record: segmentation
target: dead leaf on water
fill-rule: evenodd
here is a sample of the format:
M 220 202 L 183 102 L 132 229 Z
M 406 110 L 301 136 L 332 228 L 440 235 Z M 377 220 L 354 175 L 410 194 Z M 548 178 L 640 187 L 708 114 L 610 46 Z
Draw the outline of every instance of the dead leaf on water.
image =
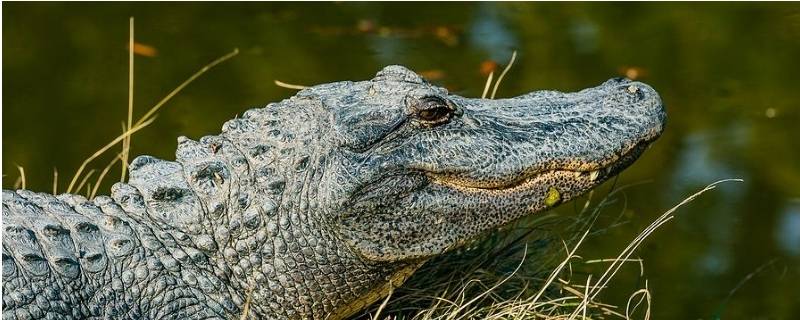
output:
M 447 26 L 436 26 L 434 30 L 433 34 L 446 45 L 450 46 L 454 46 L 458 44 L 459 39 L 455 31 L 451 28 Z
M 442 70 L 438 69 L 430 69 L 432 70 L 427 70 L 419 71 L 418 74 L 419 74 L 424 78 L 431 81 L 439 80 L 444 78 L 446 73 Z
M 377 25 L 374 20 L 367 19 L 363 19 L 358 21 L 356 28 L 359 32 L 365 33 L 372 32 L 376 29 Z
M 479 71 L 481 75 L 485 77 L 489 75 L 491 73 L 497 70 L 498 66 L 498 63 L 492 60 L 484 60 L 480 65 Z
M 648 71 L 643 68 L 634 66 L 624 66 L 619 68 L 618 72 L 622 75 L 632 80 L 642 79 L 648 75 Z
M 133 46 L 133 50 L 134 54 L 146 57 L 153 57 L 157 56 L 158 52 L 156 48 L 152 46 L 145 44 L 134 42 Z

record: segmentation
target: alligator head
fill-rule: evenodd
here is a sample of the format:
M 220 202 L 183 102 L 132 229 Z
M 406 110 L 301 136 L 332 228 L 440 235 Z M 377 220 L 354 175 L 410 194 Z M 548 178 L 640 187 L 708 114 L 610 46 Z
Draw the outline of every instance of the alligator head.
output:
M 646 84 L 618 78 L 576 93 L 539 91 L 508 99 L 472 99 L 449 94 L 445 89 L 431 85 L 414 73 L 402 67 L 390 66 L 378 73 L 374 80 L 354 84 L 348 99 L 325 102 L 335 107 L 332 111 L 335 146 L 331 151 L 329 166 L 322 188 L 332 224 L 351 248 L 366 259 L 382 261 L 398 261 L 431 257 L 456 247 L 486 231 L 495 229 L 523 216 L 541 211 L 585 193 L 632 163 L 664 129 L 665 112 L 658 94 Z M 303 94 L 327 90 L 321 86 Z
M 589 191 L 628 166 L 662 133 L 665 121 L 665 110 L 657 93 L 649 85 L 620 78 L 609 80 L 598 86 L 573 93 L 539 91 L 507 99 L 473 99 L 451 94 L 443 88 L 432 85 L 410 70 L 399 66 L 388 66 L 369 81 L 331 83 L 300 91 L 298 98 L 315 100 L 326 108 L 330 116 L 326 135 L 327 153 L 321 168 L 325 173 L 319 182 L 319 203 L 330 230 L 363 260 L 390 264 L 424 260 L 457 247 L 485 232 L 496 229 L 521 217 L 548 209 Z

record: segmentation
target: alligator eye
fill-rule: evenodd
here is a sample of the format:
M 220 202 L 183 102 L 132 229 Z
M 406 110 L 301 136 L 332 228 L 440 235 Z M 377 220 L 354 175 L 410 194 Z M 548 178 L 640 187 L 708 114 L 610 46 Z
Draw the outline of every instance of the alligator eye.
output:
M 445 107 L 437 107 L 437 108 L 419 111 L 418 116 L 421 120 L 432 122 L 437 122 L 448 117 L 451 110 Z
M 430 124 L 438 124 L 443 123 L 449 120 L 453 113 L 454 109 L 453 107 L 441 98 L 434 96 L 430 96 L 419 100 L 416 109 L 415 117 L 421 121 Z

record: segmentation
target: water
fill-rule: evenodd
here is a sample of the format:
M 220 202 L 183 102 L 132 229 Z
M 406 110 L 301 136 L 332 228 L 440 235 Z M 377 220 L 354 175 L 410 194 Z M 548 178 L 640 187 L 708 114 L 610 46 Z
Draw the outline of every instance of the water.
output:
M 3 4 L 3 188 L 11 188 L 18 175 L 16 165 L 25 166 L 29 189 L 52 190 L 52 168 L 58 167 L 60 190 L 84 158 L 118 134 L 127 109 L 127 54 L 128 16 L 135 16 L 137 42 L 151 47 L 136 58 L 135 104 L 138 116 L 199 67 L 236 47 L 242 53 L 191 84 L 161 111 L 155 123 L 133 137 L 133 154 L 147 154 L 172 159 L 177 135 L 197 137 L 218 132 L 222 123 L 249 108 L 291 96 L 294 91 L 273 85 L 275 79 L 300 85 L 369 78 L 385 64 L 404 64 L 461 95 L 480 96 L 485 79 L 480 66 L 491 67 L 493 60 L 503 66 L 515 49 L 519 57 L 497 94 L 508 97 L 536 89 L 574 90 L 596 85 L 612 76 L 629 75 L 655 86 L 668 106 L 669 122 L 664 136 L 616 182 L 618 186 L 647 182 L 627 189 L 625 211 L 618 207 L 626 223 L 608 230 L 583 248 L 586 259 L 612 257 L 659 214 L 709 182 L 725 178 L 743 178 L 744 182 L 723 185 L 680 210 L 674 220 L 653 235 L 637 253 L 645 262 L 645 277 L 653 296 L 653 314 L 656 319 L 721 318 L 789 319 L 800 314 L 800 114 L 800 92 L 797 79 L 800 66 L 800 7 L 796 4 L 538 4 L 519 3 L 415 4 L 388 3 L 358 4 L 41 4 Z M 603 295 L 604 301 L 624 306 L 629 294 L 644 284 L 636 265 L 630 265 Z M 111 159 L 105 156 L 92 166 L 100 169 Z M 114 169 L 107 180 L 119 179 L 119 169 Z

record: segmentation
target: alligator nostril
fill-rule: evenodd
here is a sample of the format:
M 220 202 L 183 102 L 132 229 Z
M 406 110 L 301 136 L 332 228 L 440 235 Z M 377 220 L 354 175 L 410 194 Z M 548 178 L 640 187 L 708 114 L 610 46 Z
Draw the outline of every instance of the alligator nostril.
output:
M 641 83 L 631 81 L 631 82 L 617 87 L 621 94 L 626 96 L 635 101 L 640 101 L 644 100 L 648 98 L 648 86 Z
M 618 84 L 626 83 L 631 81 L 631 80 L 625 77 L 616 77 L 611 79 Z

